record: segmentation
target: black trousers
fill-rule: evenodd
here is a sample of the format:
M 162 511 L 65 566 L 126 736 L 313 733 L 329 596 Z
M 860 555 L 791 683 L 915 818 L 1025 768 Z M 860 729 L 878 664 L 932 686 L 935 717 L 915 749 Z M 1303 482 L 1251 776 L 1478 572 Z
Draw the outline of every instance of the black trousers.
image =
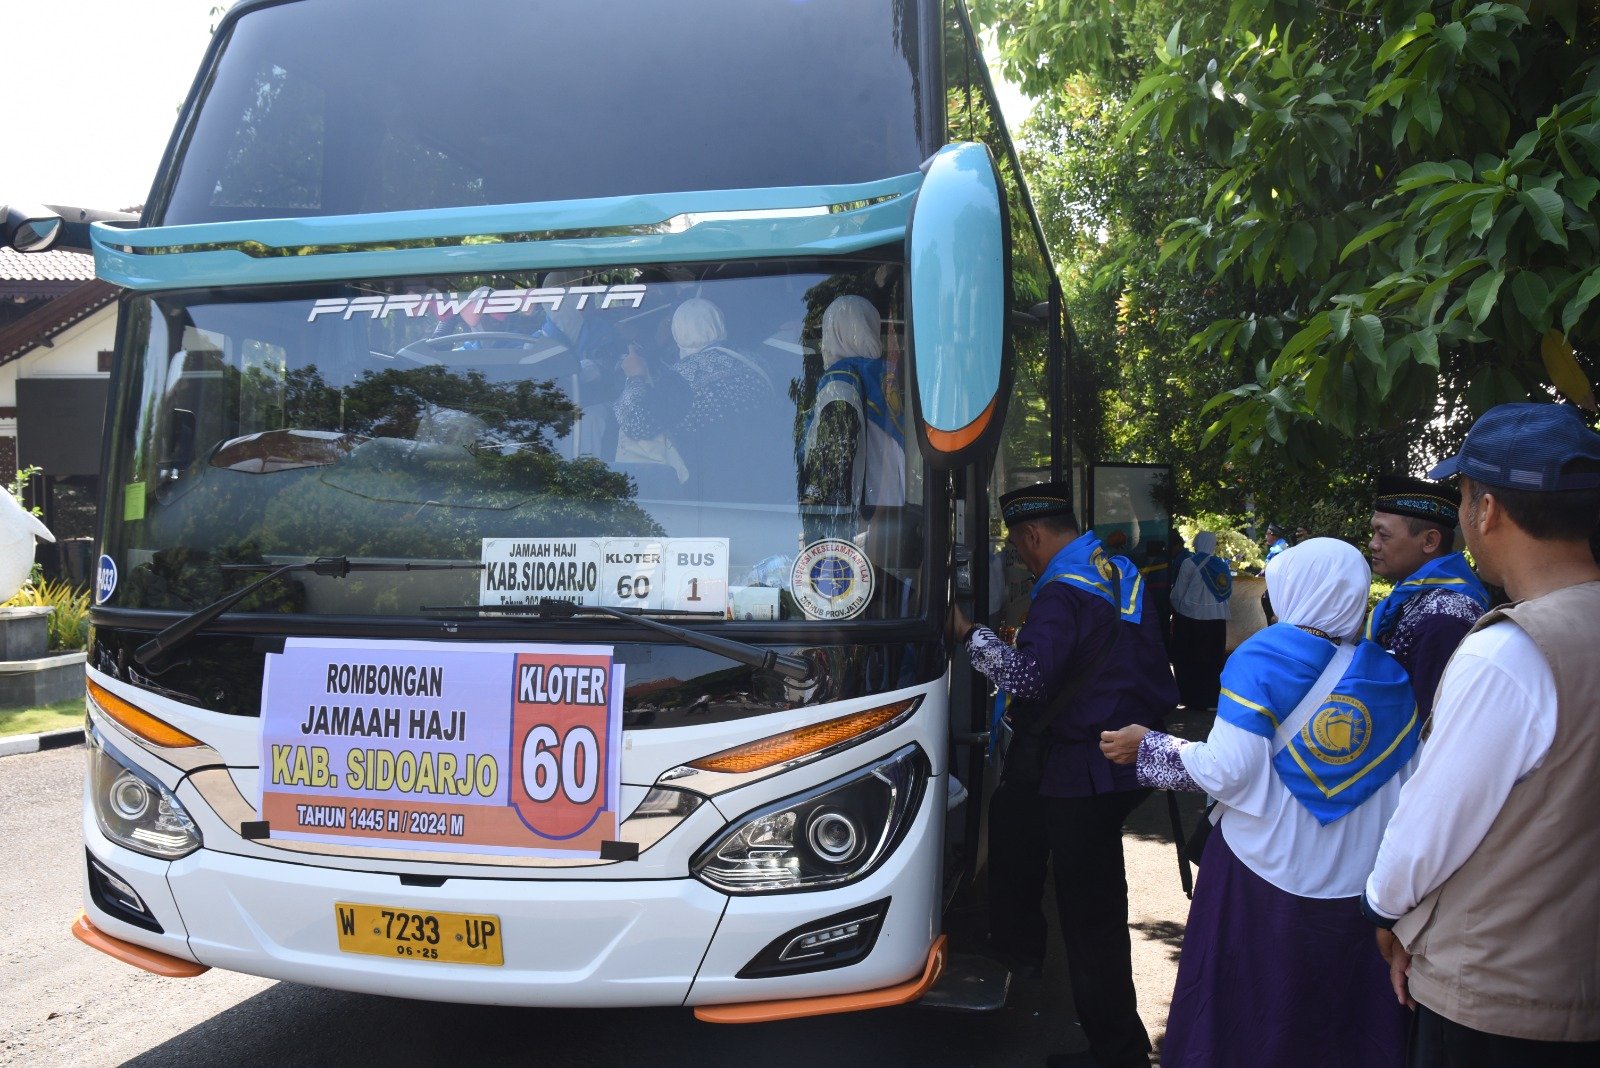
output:
M 1190 710 L 1216 707 L 1218 702 L 1221 672 L 1226 660 L 1226 635 L 1227 621 L 1223 619 L 1205 620 L 1192 619 L 1176 613 L 1173 620 L 1173 645 L 1171 659 L 1182 703 Z
M 989 852 L 991 940 L 996 950 L 1016 963 L 1037 964 L 1043 960 L 1047 935 L 1042 900 L 1047 865 L 1052 859 L 1057 907 L 1077 1016 L 1097 1062 L 1107 1068 L 1148 1065 L 1149 1037 L 1138 1015 L 1132 975 L 1127 890 L 1122 843 L 1122 823 L 1150 791 L 1136 790 L 1076 798 L 1045 798 L 1023 795 L 1003 784 L 995 793 L 990 811 Z
M 1408 1062 L 1411 1068 L 1578 1068 L 1591 1068 L 1600 1063 L 1600 1042 L 1564 1043 L 1513 1038 L 1479 1031 L 1454 1022 L 1420 1004 L 1413 1021 Z

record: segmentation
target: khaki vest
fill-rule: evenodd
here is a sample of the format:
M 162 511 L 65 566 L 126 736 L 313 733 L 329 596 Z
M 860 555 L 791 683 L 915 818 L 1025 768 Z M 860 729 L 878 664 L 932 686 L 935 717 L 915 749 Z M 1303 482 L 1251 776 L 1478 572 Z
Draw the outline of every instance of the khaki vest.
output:
M 1557 695 L 1557 725 L 1551 749 L 1533 772 L 1514 786 L 1482 843 L 1463 865 L 1396 925 L 1395 932 L 1413 954 L 1409 988 L 1416 999 L 1454 1022 L 1486 1032 L 1520 1038 L 1563 1042 L 1600 1040 L 1600 582 L 1589 582 L 1487 613 L 1473 630 L 1508 621 L 1529 634 L 1552 669 Z

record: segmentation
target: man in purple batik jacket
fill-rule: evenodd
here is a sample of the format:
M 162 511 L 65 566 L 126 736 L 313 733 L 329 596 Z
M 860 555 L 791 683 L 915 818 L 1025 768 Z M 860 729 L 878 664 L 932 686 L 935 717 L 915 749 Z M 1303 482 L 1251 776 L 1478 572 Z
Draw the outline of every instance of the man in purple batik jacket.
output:
M 1373 609 L 1364 635 L 1392 653 L 1410 675 L 1421 718 L 1428 718 L 1446 664 L 1476 621 L 1490 607 L 1489 595 L 1460 552 L 1454 551 L 1458 513 L 1457 494 L 1440 484 L 1413 478 L 1380 476 L 1377 484 L 1368 546 L 1373 572 L 1395 583 L 1393 592 Z
M 1179 696 L 1164 651 L 1156 610 L 1145 611 L 1142 577 L 1131 560 L 1108 558 L 1093 532 L 1079 533 L 1068 484 L 1047 484 L 1023 488 L 1000 498 L 1010 546 L 1036 579 L 1028 616 L 1012 648 L 987 627 L 971 625 L 958 609 L 952 612 L 951 632 L 964 643 L 974 667 L 1004 691 L 1007 718 L 1017 725 L 1043 721 L 1059 694 L 1089 667 L 1093 668 L 1049 727 L 1043 781 L 1032 787 L 1004 780 L 991 802 L 989 825 L 990 938 L 998 955 L 1028 971 L 1043 961 L 1046 928 L 1041 903 L 1047 864 L 1053 854 L 1057 904 L 1075 1007 L 1097 1063 L 1112 1068 L 1148 1064 L 1149 1040 L 1137 1012 L 1131 968 L 1127 891 L 1121 836 L 1123 820 L 1150 792 L 1138 786 L 1134 768 L 1114 765 L 1099 751 L 1100 732 L 1136 723 L 1157 728 Z M 1111 628 L 1119 628 L 1114 645 L 1105 645 Z

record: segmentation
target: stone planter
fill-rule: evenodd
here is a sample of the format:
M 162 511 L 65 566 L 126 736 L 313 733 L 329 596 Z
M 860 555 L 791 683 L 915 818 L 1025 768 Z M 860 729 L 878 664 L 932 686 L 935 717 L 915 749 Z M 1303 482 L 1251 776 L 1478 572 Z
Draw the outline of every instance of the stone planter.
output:
M 48 618 L 53 609 L 43 606 L 0 608 L 0 708 L 28 708 L 46 705 L 82 696 L 85 691 L 85 652 L 50 653 L 48 649 Z
M 26 660 L 0 662 L 0 708 L 33 708 L 81 697 L 85 694 L 85 652 L 77 651 Z
M 44 656 L 48 648 L 48 618 L 54 610 L 48 606 L 0 607 L 0 661 L 22 661 Z
M 1227 629 L 1226 649 L 1230 652 L 1249 637 L 1265 627 L 1266 621 L 1260 602 L 1262 594 L 1267 591 L 1264 577 L 1239 574 L 1234 577 L 1230 602 L 1230 616 Z

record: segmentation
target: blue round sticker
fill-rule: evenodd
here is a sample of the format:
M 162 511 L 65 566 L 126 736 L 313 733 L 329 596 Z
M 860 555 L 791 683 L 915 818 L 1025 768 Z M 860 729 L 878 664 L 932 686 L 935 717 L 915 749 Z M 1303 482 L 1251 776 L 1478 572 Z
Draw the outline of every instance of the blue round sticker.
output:
M 118 571 L 114 560 L 107 555 L 102 555 L 99 559 L 95 588 L 96 604 L 105 604 L 115 591 L 118 581 Z

